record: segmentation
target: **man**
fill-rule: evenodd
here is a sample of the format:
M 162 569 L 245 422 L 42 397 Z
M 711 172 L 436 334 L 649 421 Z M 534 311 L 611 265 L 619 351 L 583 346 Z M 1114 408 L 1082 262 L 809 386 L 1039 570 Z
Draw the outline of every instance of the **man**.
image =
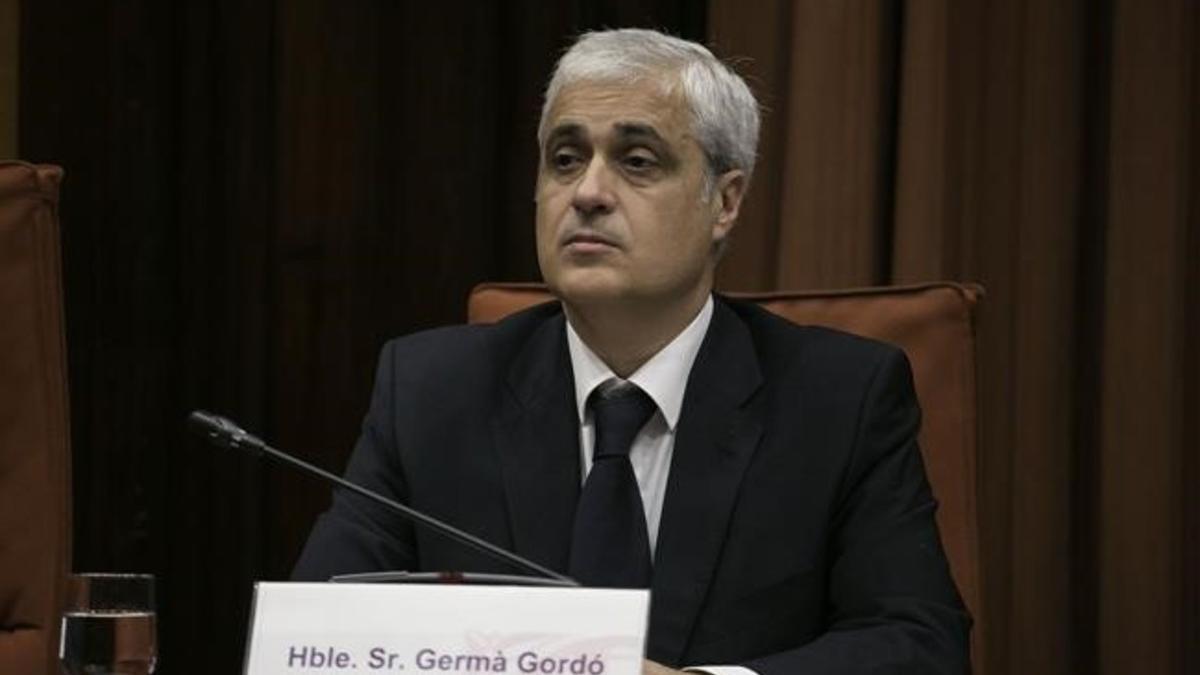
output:
M 347 472 L 348 477 L 592 585 L 651 587 L 647 673 L 694 665 L 716 673 L 949 673 L 966 671 L 968 619 L 951 580 L 934 523 L 934 506 L 915 441 L 920 421 L 906 359 L 892 347 L 827 330 L 794 326 L 757 308 L 712 296 L 714 270 L 734 224 L 752 172 L 758 129 L 757 105 L 744 82 L 699 45 L 641 29 L 585 34 L 561 60 L 547 91 L 539 132 L 541 158 L 536 190 L 538 258 L 545 280 L 562 302 L 536 307 L 492 326 L 446 328 L 394 340 L 383 350 L 370 411 Z M 508 570 L 452 542 L 422 532 L 352 495 L 340 494 L 315 527 L 294 574 L 299 579 L 324 579 L 332 574 L 391 569 Z

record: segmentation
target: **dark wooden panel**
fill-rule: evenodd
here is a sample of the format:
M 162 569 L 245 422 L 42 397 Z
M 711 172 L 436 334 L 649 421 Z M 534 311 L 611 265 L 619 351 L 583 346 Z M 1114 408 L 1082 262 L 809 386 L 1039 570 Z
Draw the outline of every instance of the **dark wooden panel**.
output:
M 1179 642 L 1182 646 L 1181 672 L 1200 672 L 1200 575 L 1195 572 L 1200 569 L 1200 489 L 1200 452 L 1196 452 L 1200 431 L 1200 416 L 1193 411 L 1200 410 L 1200 351 L 1185 346 L 1181 378 L 1184 386 L 1183 403 L 1185 426 L 1180 435 L 1179 451 L 1183 467 L 1180 476 L 1182 551 L 1180 570 L 1183 587 L 1179 624 L 1180 630 Z M 1188 252 L 1184 258 L 1193 262 L 1188 268 L 1185 299 L 1186 321 L 1182 344 L 1192 346 L 1200 343 L 1200 266 L 1193 261 L 1200 260 L 1200 165 L 1195 161 L 1200 155 L 1200 116 L 1193 111 L 1200 109 L 1200 49 L 1196 46 L 1200 35 L 1200 11 L 1191 11 L 1188 40 L 1191 50 L 1191 93 L 1190 166 L 1187 226 Z
M 273 466 L 211 450 L 184 436 L 186 411 L 203 406 L 224 413 L 285 448 L 336 470 L 344 464 L 365 408 L 377 352 L 386 337 L 463 319 L 466 290 L 483 279 L 536 279 L 532 193 L 537 157 L 534 135 L 542 88 L 559 51 L 582 29 L 618 25 L 650 25 L 698 39 L 705 33 L 704 3 L 674 0 L 478 3 L 337 2 L 333 0 L 162 3 L 155 0 L 39 0 L 22 6 L 20 145 L 24 158 L 66 166 L 62 211 L 75 473 L 76 569 L 151 571 L 160 577 L 162 673 L 236 672 L 240 665 L 252 581 L 285 578 L 315 514 L 329 501 L 327 487 Z

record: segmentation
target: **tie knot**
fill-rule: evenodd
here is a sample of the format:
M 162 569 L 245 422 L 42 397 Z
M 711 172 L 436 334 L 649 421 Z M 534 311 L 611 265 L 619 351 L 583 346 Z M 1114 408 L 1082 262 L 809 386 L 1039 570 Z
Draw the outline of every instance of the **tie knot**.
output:
M 595 445 L 594 460 L 612 456 L 626 456 L 637 433 L 657 408 L 654 402 L 639 386 L 629 383 L 616 383 L 609 386 L 602 386 L 593 391 L 589 399 L 595 422 Z

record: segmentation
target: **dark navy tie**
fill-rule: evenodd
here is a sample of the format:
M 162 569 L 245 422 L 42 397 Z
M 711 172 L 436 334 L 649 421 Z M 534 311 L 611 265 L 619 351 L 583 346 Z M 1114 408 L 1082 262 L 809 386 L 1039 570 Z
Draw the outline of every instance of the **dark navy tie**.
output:
M 648 588 L 650 584 L 651 560 L 644 509 L 635 475 L 629 459 L 629 451 L 634 438 L 656 409 L 653 400 L 636 385 L 626 384 L 607 388 L 602 385 L 590 395 L 588 404 L 593 412 L 595 435 L 592 467 L 583 486 L 575 517 L 569 568 L 569 575 L 586 586 L 625 588 Z

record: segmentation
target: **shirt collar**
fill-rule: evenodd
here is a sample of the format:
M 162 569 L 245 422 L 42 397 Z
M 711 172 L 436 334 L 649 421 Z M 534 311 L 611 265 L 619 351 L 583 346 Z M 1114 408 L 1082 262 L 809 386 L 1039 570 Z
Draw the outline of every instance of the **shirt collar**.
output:
M 711 294 L 696 317 L 669 343 L 647 361 L 626 380 L 636 384 L 652 398 L 664 417 L 669 429 L 673 431 L 679 418 L 688 377 L 710 322 L 713 310 L 713 302 Z M 620 380 L 595 352 L 586 345 L 568 321 L 567 326 L 567 340 L 574 377 L 576 400 L 580 423 L 584 422 L 588 397 L 595 388 L 611 379 Z

